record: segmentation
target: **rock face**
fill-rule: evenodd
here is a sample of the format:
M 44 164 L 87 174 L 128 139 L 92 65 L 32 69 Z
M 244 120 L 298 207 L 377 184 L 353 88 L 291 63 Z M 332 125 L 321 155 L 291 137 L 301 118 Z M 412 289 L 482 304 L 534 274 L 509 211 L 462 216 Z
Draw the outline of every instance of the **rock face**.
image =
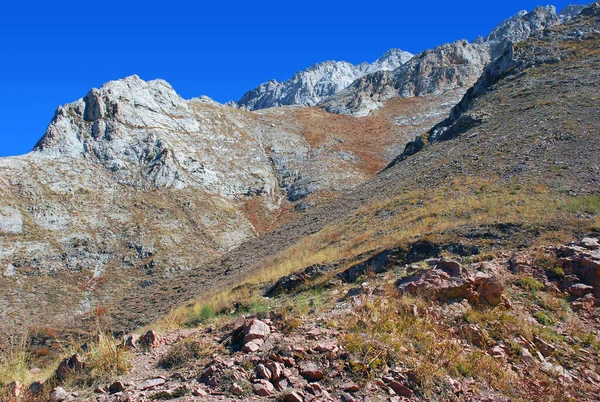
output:
M 417 96 L 438 95 L 444 92 L 459 88 L 466 88 L 474 83 L 489 60 L 488 50 L 487 46 L 470 44 L 466 41 L 459 41 L 454 43 L 443 45 L 432 50 L 428 50 L 414 57 L 408 62 L 394 71 L 382 71 L 366 75 L 353 83 L 343 91 L 321 104 L 329 112 L 359 116 L 364 116 L 382 107 L 385 100 L 399 96 L 407 98 Z
M 278 82 L 274 80 L 265 83 L 246 93 L 237 103 L 239 107 L 248 110 L 255 110 L 285 105 L 301 105 L 312 106 L 344 89 L 354 81 L 364 75 L 380 71 L 390 71 L 395 69 L 410 60 L 413 54 L 397 49 L 391 49 L 380 58 L 371 64 L 363 63 L 356 65 L 346 62 L 328 61 L 314 65 L 296 74 L 289 80 L 282 82 Z
M 399 96 L 405 98 L 443 93 L 450 90 L 463 89 L 463 93 L 475 83 L 489 62 L 501 55 L 507 44 L 520 41 L 560 23 L 554 7 L 539 7 L 529 13 L 523 11 L 503 22 L 485 38 L 479 38 L 472 44 L 464 40 L 440 46 L 417 55 L 400 67 L 392 71 L 382 71 L 365 75 L 331 98 L 322 102 L 320 106 L 331 112 L 356 116 L 364 116 L 375 110 L 380 109 L 388 99 Z

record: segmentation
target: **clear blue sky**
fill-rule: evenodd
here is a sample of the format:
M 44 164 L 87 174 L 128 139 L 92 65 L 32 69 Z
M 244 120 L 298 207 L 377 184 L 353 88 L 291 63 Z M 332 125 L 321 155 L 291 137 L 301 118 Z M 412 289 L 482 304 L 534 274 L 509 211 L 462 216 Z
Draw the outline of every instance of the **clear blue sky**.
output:
M 207 95 L 218 101 L 238 100 L 246 91 L 269 79 L 286 80 L 297 71 L 317 62 L 333 59 L 352 62 L 373 61 L 390 48 L 397 47 L 414 53 L 459 39 L 473 40 L 479 34 L 485 35 L 501 21 L 522 9 L 532 10 L 540 2 L 535 0 L 490 2 L 474 1 L 365 1 L 361 2 L 314 0 L 292 1 L 160 1 L 37 1 L 3 1 L 0 12 L 0 156 L 15 155 L 28 152 L 43 134 L 57 106 L 74 101 L 107 81 L 135 74 L 146 80 L 163 77 L 185 98 Z M 553 3 L 560 11 L 569 1 L 557 1 Z

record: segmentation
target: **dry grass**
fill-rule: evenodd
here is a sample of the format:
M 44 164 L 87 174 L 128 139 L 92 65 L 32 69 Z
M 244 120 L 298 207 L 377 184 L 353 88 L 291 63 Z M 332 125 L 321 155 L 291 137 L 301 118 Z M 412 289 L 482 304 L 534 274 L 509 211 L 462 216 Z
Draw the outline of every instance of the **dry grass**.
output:
M 420 396 L 430 400 L 434 395 L 441 400 L 441 395 L 450 395 L 446 381 L 447 376 L 456 377 L 471 377 L 507 395 L 518 396 L 518 389 L 514 386 L 517 379 L 515 373 L 507 369 L 502 362 L 494 359 L 477 348 L 467 346 L 456 337 L 456 332 L 450 327 L 437 318 L 425 313 L 427 305 L 421 299 L 405 296 L 400 298 L 390 297 L 372 300 L 366 299 L 353 311 L 357 312 L 352 318 L 341 320 L 337 324 L 347 331 L 344 341 L 351 355 L 350 367 L 358 378 L 379 376 L 383 370 L 399 366 L 412 377 Z M 412 312 L 415 307 L 421 313 L 415 316 Z
M 400 195 L 362 209 L 342 221 L 326 227 L 317 233 L 307 237 L 269 260 L 253 277 L 247 278 L 248 283 L 271 281 L 314 264 L 354 258 L 363 253 L 406 244 L 416 239 L 428 237 L 440 240 L 456 241 L 463 229 L 501 224 L 514 224 L 532 233 L 539 231 L 537 242 L 534 246 L 571 240 L 575 234 L 597 227 L 600 213 L 600 200 L 596 197 L 572 197 L 551 194 L 540 184 L 497 184 L 496 179 L 457 178 L 450 187 L 433 189 L 425 193 L 418 191 L 407 191 Z

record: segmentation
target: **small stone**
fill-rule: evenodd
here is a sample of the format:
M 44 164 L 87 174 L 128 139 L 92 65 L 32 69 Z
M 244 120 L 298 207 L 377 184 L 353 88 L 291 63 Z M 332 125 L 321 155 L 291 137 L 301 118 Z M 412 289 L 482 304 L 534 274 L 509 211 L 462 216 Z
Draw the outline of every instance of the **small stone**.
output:
M 258 381 L 254 384 L 253 385 L 253 389 L 255 393 L 259 396 L 269 396 L 274 394 L 275 389 L 272 383 L 266 380 L 262 379 Z
M 261 364 L 260 363 L 257 367 L 256 372 L 257 377 L 263 379 L 270 380 L 272 375 L 270 370 L 265 367 L 265 365 Z
M 231 387 L 230 388 L 230 392 L 234 395 L 239 395 L 243 394 L 243 390 L 241 386 L 236 383 L 232 383 Z
M 315 351 L 320 352 L 332 352 L 337 350 L 338 349 L 337 342 L 335 341 L 331 341 L 329 342 L 324 342 L 319 344 L 315 347 Z
M 51 392 L 49 397 L 49 401 L 52 402 L 62 402 L 68 399 L 70 395 L 67 391 L 66 391 L 61 387 L 55 387 Z
M 163 385 L 166 383 L 165 379 L 161 378 L 156 378 L 154 379 L 150 379 L 140 384 L 136 387 L 138 390 L 146 390 L 158 387 Z
M 136 349 L 137 347 L 137 343 L 140 337 L 139 335 L 135 334 L 129 334 L 125 339 L 125 346 L 131 349 Z
M 264 343 L 265 342 L 259 339 L 257 339 L 248 342 L 244 344 L 243 348 L 242 346 L 242 351 L 248 353 L 253 353 L 259 351 L 261 347 Z
M 284 371 L 284 367 L 282 363 L 272 362 L 268 362 L 267 364 L 267 368 L 270 372 L 271 374 L 271 380 L 276 381 L 282 378 L 283 376 Z
M 352 382 L 349 382 L 342 385 L 342 389 L 346 392 L 355 392 L 359 391 L 359 386 Z
M 193 396 L 204 397 L 208 396 L 208 393 L 204 390 L 201 388 L 197 388 L 193 390 L 192 393 Z
M 307 381 L 314 382 L 319 381 L 324 378 L 324 374 L 322 370 L 314 363 L 310 362 L 306 362 L 301 365 L 300 369 L 300 373 Z
M 303 402 L 303 398 L 302 397 L 298 392 L 294 391 L 294 392 L 289 393 L 284 396 L 284 402 Z
M 525 364 L 530 365 L 534 363 L 534 358 L 530 351 L 527 348 L 523 347 L 521 349 L 521 359 Z
M 262 321 L 257 319 L 253 319 L 246 328 L 245 333 L 244 339 L 243 343 L 246 344 L 250 341 L 254 340 L 259 339 L 264 341 L 269 335 L 271 331 L 268 325 Z
M 155 348 L 159 346 L 160 340 L 160 339 L 157 333 L 153 330 L 150 330 L 144 334 L 139 342 L 151 348 Z
M 409 389 L 409 388 L 402 384 L 397 381 L 392 381 L 388 383 L 388 385 L 396 394 L 403 397 L 410 398 L 413 396 L 413 391 Z
M 124 391 L 125 389 L 125 385 L 120 381 L 116 381 L 109 386 L 109 390 L 108 390 L 110 394 L 113 394 Z

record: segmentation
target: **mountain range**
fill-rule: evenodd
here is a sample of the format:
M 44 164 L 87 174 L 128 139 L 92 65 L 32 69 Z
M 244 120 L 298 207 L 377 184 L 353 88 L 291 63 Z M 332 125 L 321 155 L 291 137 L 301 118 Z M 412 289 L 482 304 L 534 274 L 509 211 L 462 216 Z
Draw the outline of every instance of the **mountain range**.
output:
M 542 253 L 542 242 L 561 242 L 599 230 L 596 200 L 599 184 L 597 92 L 600 33 L 600 4 L 568 7 L 558 14 L 552 5 L 518 13 L 472 43 L 462 39 L 415 55 L 394 48 L 370 65 L 328 61 L 306 68 L 285 82 L 269 81 L 246 93 L 239 101 L 221 105 L 206 96 L 185 100 L 164 80 L 145 81 L 135 75 L 107 83 L 74 102 L 58 107 L 47 129 L 30 154 L 0 159 L 0 329 L 1 336 L 50 328 L 57 343 L 74 334 L 93 331 L 100 321 L 114 334 L 123 335 L 163 318 L 176 316 L 175 307 L 228 290 L 234 294 L 261 293 L 276 283 L 328 290 L 339 300 L 338 287 L 360 279 L 383 281 L 391 278 L 376 277 L 403 269 L 402 278 L 380 285 L 408 289 L 406 275 L 434 265 L 450 271 L 462 293 L 472 277 L 440 257 L 451 256 L 473 271 L 472 278 L 498 274 L 499 264 L 529 267 L 525 274 L 565 292 L 577 283 L 598 298 L 597 272 L 591 267 L 584 275 L 568 264 L 556 284 L 533 268 L 534 262 L 514 262 L 512 254 L 532 248 Z M 504 295 L 503 305 L 530 303 L 518 292 Z M 394 374 L 382 383 L 398 381 L 426 389 L 424 383 Z M 441 318 L 455 317 L 444 307 L 430 307 Z M 534 347 L 523 341 L 511 341 L 506 348 Z M 549 306 L 540 295 L 531 311 Z M 250 332 L 252 321 L 243 322 L 238 327 Z M 519 335 L 533 339 L 534 329 Z M 598 319 L 591 309 L 588 322 Z M 362 373 L 374 375 L 367 366 Z

